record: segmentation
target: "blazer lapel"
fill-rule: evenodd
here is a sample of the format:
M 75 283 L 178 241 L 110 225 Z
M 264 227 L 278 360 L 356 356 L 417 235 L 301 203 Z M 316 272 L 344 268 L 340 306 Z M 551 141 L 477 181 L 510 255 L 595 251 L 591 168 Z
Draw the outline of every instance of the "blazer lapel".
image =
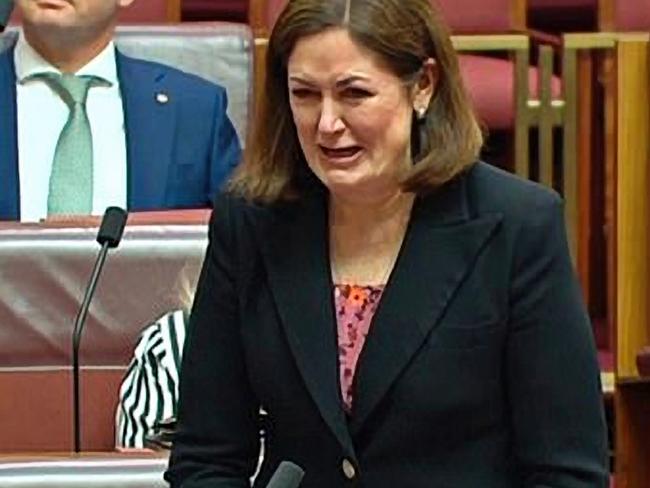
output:
M 316 198 L 297 204 L 278 219 L 271 235 L 260 236 L 271 288 L 289 345 L 304 381 L 324 420 L 346 451 L 348 456 L 355 456 L 342 406 L 338 378 L 337 342 L 332 285 L 330 276 L 327 222 L 327 200 L 323 194 Z
M 0 189 L 0 220 L 15 220 L 20 219 L 18 159 L 17 136 L 16 103 L 16 79 L 13 58 L 14 49 L 8 49 L 0 55 Z
M 174 143 L 175 115 L 175 101 L 165 82 L 165 73 L 156 67 L 128 57 L 117 51 L 116 55 L 119 80 L 123 104 L 127 154 L 127 198 L 129 210 L 137 210 L 160 206 L 165 199 L 167 172 L 171 163 L 172 147 Z
M 442 188 L 439 193 L 416 200 L 405 241 L 376 313 L 355 373 L 355 386 L 353 412 L 350 428 L 353 436 L 362 428 L 363 424 L 436 325 L 457 288 L 471 269 L 477 255 L 493 234 L 501 217 L 497 215 L 470 221 L 466 206 L 464 177 Z

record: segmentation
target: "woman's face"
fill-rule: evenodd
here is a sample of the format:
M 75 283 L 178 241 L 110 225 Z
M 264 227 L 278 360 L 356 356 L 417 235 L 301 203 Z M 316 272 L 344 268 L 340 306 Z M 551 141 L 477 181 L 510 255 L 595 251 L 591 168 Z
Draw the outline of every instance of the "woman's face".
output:
M 300 39 L 296 44 L 288 61 L 288 84 L 290 104 L 300 143 L 309 167 L 333 194 L 347 199 L 370 201 L 396 192 L 403 172 L 410 166 L 410 139 L 413 111 L 417 102 L 427 107 L 430 98 L 423 100 L 418 88 L 409 88 L 371 51 L 355 43 L 344 29 L 335 28 Z

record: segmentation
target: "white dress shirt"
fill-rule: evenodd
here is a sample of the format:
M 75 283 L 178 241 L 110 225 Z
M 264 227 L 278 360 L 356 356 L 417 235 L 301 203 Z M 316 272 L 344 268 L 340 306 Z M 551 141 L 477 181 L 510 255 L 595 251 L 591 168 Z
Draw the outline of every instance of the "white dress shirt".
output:
M 21 222 L 34 222 L 46 217 L 50 175 L 54 154 L 60 133 L 69 116 L 68 105 L 42 80 L 25 80 L 31 75 L 44 72 L 61 72 L 42 58 L 26 41 L 21 32 L 17 42 L 14 56 L 17 84 L 17 130 L 18 140 Z M 107 206 L 116 205 L 125 208 L 127 201 L 126 141 L 123 108 L 117 73 L 115 47 L 112 42 L 100 53 L 75 74 L 97 76 L 109 82 L 111 86 L 92 86 L 89 91 L 86 106 L 92 134 L 93 150 L 93 215 L 102 215 Z

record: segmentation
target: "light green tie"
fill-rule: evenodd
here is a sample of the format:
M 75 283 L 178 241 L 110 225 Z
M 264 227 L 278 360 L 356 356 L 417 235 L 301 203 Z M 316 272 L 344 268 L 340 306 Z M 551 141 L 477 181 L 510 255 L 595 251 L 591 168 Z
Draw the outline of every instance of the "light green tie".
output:
M 92 214 L 93 196 L 93 153 L 91 128 L 86 111 L 86 100 L 90 86 L 102 80 L 92 76 L 78 76 L 70 74 L 43 73 L 35 76 L 47 82 L 67 105 L 70 111 L 68 118 L 60 134 L 55 151 L 50 175 L 47 208 L 48 215 L 67 214 Z

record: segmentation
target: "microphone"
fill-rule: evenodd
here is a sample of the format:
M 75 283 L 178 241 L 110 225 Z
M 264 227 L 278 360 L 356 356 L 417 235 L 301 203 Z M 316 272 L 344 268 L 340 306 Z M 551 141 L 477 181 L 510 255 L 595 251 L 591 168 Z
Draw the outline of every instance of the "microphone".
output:
M 75 320 L 72 341 L 73 373 L 73 398 L 74 452 L 80 452 L 80 445 L 81 431 L 80 427 L 79 358 L 79 353 L 81 334 L 85 323 L 91 300 L 94 294 L 109 248 L 117 247 L 122 237 L 128 213 L 119 207 L 108 207 L 105 212 L 97 236 L 97 242 L 102 246 L 98 256 L 88 284 L 86 288 L 84 297 Z
M 304 475 L 304 470 L 297 465 L 289 461 L 282 461 L 272 476 L 266 488 L 298 488 Z
M 0 0 L 0 32 L 3 32 L 9 21 L 12 12 L 14 7 L 14 0 Z

